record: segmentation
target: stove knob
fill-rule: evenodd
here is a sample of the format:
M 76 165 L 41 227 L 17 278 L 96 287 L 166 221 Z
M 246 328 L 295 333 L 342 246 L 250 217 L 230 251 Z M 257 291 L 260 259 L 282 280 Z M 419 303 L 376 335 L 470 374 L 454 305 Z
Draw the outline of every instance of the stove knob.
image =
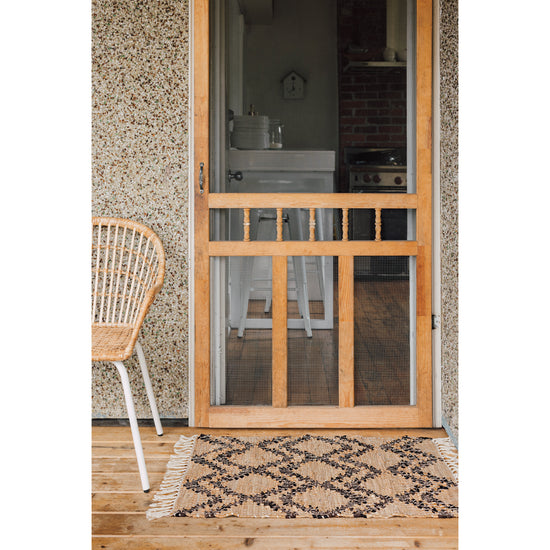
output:
M 379 182 L 380 184 L 381 179 L 379 175 L 377 174 L 375 175 L 374 175 L 372 179 L 373 179 L 374 183 L 378 184 Z
M 369 183 L 371 180 L 371 178 L 369 174 L 364 174 L 363 177 L 363 181 L 367 183 Z
M 395 177 L 394 181 L 396 185 L 401 185 L 403 182 L 402 178 L 398 176 L 396 177 Z

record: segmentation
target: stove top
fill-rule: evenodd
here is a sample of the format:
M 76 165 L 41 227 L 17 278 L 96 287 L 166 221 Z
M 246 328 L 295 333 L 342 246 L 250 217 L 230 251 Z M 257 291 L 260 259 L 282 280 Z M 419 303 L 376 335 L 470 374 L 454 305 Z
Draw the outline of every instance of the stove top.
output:
M 344 149 L 344 161 L 347 166 L 364 166 L 387 167 L 406 167 L 406 147 L 391 147 L 369 148 L 349 147 Z
M 393 192 L 402 193 L 407 191 L 406 164 L 406 148 L 363 148 L 352 147 L 344 149 L 344 159 L 347 165 L 349 192 Z

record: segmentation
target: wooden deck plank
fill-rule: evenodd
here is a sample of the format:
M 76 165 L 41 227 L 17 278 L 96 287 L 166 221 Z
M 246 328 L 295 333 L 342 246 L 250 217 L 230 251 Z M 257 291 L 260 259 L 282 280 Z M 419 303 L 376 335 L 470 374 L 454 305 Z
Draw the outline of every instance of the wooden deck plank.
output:
M 94 473 L 106 473 L 110 474 L 125 473 L 139 472 L 137 461 L 134 453 L 134 457 L 106 457 L 92 458 L 92 468 Z M 149 458 L 145 456 L 148 473 L 159 473 L 163 474 L 166 472 L 166 468 L 169 457 L 168 456 L 164 459 L 157 460 L 156 457 Z
M 101 441 L 127 441 L 132 442 L 131 430 L 129 426 L 115 426 L 111 427 L 99 426 L 92 427 L 92 439 L 94 443 Z M 154 427 L 146 426 L 139 428 L 141 438 L 143 443 L 150 441 L 161 443 L 173 441 L 177 441 L 183 430 L 189 430 L 185 427 L 167 427 L 163 428 L 164 433 L 163 436 L 158 436 Z
M 91 509 L 93 513 L 139 513 L 143 514 L 149 507 L 153 500 L 154 492 L 145 493 L 142 491 L 140 492 L 123 492 L 119 493 L 105 492 L 92 493 Z
M 222 532 L 224 537 L 247 537 L 260 538 L 283 537 L 289 539 L 305 535 L 306 530 L 314 537 L 327 537 L 398 538 L 451 538 L 457 536 L 458 526 L 458 519 L 416 518 L 350 518 L 312 519 L 252 518 L 227 518 L 223 519 L 201 518 L 163 518 L 149 521 L 143 514 L 112 513 L 114 514 L 92 514 L 93 533 L 97 536 L 173 536 L 198 537 L 219 536 Z
M 122 458 L 136 458 L 133 442 L 101 442 L 92 444 L 92 459 L 97 458 L 117 457 Z M 167 460 L 173 452 L 175 441 L 172 441 L 161 444 L 161 445 L 149 442 L 142 442 L 142 446 L 145 458 L 158 458 Z
M 248 429 L 242 428 L 237 429 L 225 428 L 205 428 L 171 427 L 165 429 L 165 434 L 161 437 L 157 436 L 154 427 L 144 427 L 139 429 L 144 448 L 147 443 L 155 443 L 161 446 L 165 444 L 173 446 L 182 434 L 188 436 L 202 433 L 209 434 L 238 436 L 255 435 L 295 435 L 312 434 L 335 435 L 341 434 L 370 436 L 371 437 L 398 437 L 403 435 L 433 437 L 446 437 L 446 431 L 441 428 L 412 428 L 408 429 L 392 428 L 362 428 L 338 429 L 316 428 L 303 429 L 297 428 Z M 119 442 L 132 444 L 132 435 L 129 427 L 93 427 L 92 432 L 92 442 L 94 446 L 105 442 L 114 443 Z
M 138 474 L 131 472 L 103 473 L 92 472 L 92 492 L 99 492 L 122 491 L 130 491 L 143 492 L 141 482 Z M 157 490 L 164 476 L 164 473 L 148 471 L 148 477 L 152 490 Z M 146 463 L 148 467 L 150 465 Z
M 288 538 L 289 537 L 229 537 L 220 536 L 216 537 L 167 537 L 93 537 L 92 542 L 92 550 L 108 549 L 113 550 L 180 550 L 184 548 L 199 549 L 221 549 L 228 550 L 250 548 L 261 550 L 316 549 L 352 550 L 359 549 L 383 549 L 387 550 L 406 549 L 449 550 L 459 548 L 455 538 L 424 539 L 419 537 L 405 538 L 392 537 L 387 539 L 356 537 L 312 537 L 304 536 Z

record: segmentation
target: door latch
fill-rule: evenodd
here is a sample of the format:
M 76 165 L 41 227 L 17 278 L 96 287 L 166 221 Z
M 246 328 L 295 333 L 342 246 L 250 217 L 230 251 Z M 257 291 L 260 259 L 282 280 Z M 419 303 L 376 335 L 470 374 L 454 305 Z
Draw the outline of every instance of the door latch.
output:
M 441 319 L 439 315 L 432 315 L 432 328 L 433 330 L 438 329 L 441 327 Z
M 204 164 L 202 161 L 199 166 L 200 166 L 199 175 L 199 180 L 200 194 L 203 194 L 204 192 Z
M 241 171 L 237 171 L 233 172 L 230 169 L 228 172 L 228 178 L 230 183 L 232 179 L 235 179 L 237 181 L 242 181 L 243 179 L 243 175 Z

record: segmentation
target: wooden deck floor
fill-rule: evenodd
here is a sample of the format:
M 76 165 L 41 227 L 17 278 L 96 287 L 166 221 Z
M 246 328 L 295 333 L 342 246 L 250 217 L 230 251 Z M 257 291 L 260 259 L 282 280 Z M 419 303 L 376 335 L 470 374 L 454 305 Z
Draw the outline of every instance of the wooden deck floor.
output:
M 222 519 L 166 518 L 152 521 L 146 520 L 145 513 L 162 480 L 168 459 L 179 436 L 203 432 L 248 435 L 264 433 L 295 434 L 305 433 L 305 430 L 202 430 L 179 427 L 164 428 L 164 436 L 158 437 L 153 428 L 145 427 L 140 428 L 152 491 L 146 494 L 142 491 L 129 427 L 94 427 L 92 431 L 92 549 L 133 550 L 221 549 L 255 548 L 272 550 L 285 549 L 406 549 L 413 548 L 436 549 L 458 549 L 458 519 L 421 519 L 407 518 L 385 519 L 344 519 L 306 520 L 226 518 Z M 309 432 L 358 434 L 376 436 L 423 435 L 431 437 L 446 437 L 443 430 L 415 430 L 309 430 Z

